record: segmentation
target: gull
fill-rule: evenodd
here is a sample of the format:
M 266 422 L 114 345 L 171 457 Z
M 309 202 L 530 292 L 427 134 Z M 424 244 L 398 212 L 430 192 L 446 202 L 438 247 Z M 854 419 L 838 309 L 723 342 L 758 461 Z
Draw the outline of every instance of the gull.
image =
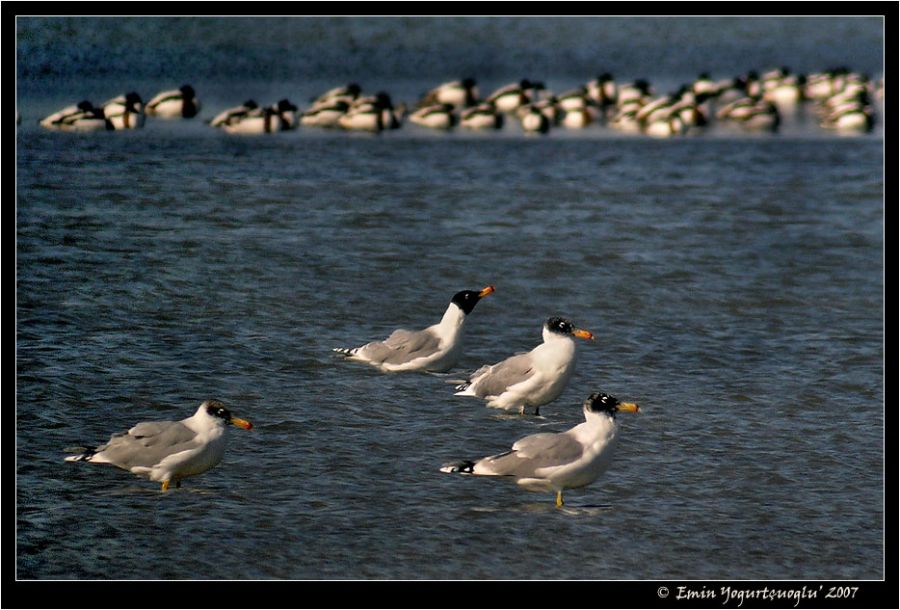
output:
M 445 372 L 455 365 L 462 351 L 462 333 L 465 320 L 480 300 L 494 292 L 496 287 L 489 285 L 479 291 L 466 290 L 455 293 L 440 322 L 422 330 L 415 331 L 397 328 L 385 341 L 375 341 L 356 348 L 334 348 L 333 351 L 343 354 L 349 359 L 369 363 L 384 372 L 414 371 Z
M 211 469 L 221 461 L 226 447 L 226 426 L 230 424 L 249 430 L 253 427 L 250 422 L 233 416 L 221 401 L 211 399 L 203 402 L 193 416 L 179 421 L 156 421 L 140 422 L 126 432 L 113 434 L 107 444 L 65 458 L 65 461 L 83 461 L 101 464 L 110 464 L 155 481 L 162 481 L 162 491 L 166 491 L 173 482 L 179 488 L 181 479 L 201 474 Z
M 540 406 L 547 404 L 559 397 L 573 373 L 575 360 L 575 343 L 572 338 L 593 339 L 593 334 L 587 330 L 575 328 L 571 322 L 561 317 L 551 317 L 542 326 L 543 343 L 526 353 L 517 354 L 495 364 L 482 366 L 469 377 L 468 381 L 456 387 L 456 395 L 478 397 L 487 401 L 487 406 L 509 410 L 516 409 L 523 415 L 529 406 L 534 408 L 534 414 L 539 415 Z
M 509 451 L 475 460 L 450 463 L 440 467 L 442 472 L 495 477 L 508 477 L 528 491 L 543 492 L 556 492 L 556 507 L 563 507 L 563 491 L 587 486 L 599 478 L 609 467 L 617 440 L 616 414 L 622 411 L 636 413 L 641 410 L 636 403 L 620 402 L 615 396 L 594 392 L 583 402 L 585 421 L 562 433 L 540 433 L 527 436 L 517 441 Z

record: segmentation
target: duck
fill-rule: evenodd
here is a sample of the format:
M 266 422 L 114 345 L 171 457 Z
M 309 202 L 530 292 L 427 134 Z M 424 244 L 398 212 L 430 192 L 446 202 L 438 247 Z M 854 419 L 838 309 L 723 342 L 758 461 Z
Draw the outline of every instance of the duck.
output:
M 608 122 L 609 127 L 620 131 L 629 132 L 640 132 L 642 127 L 641 122 L 637 119 L 637 115 L 642 106 L 642 102 L 638 99 L 633 99 L 626 102 L 620 102 L 619 106 Z
M 729 121 L 748 131 L 777 131 L 781 122 L 780 114 L 776 106 L 760 97 L 749 97 L 744 97 L 726 105 L 717 111 L 716 117 L 722 120 Z
M 871 106 L 859 101 L 852 101 L 837 107 L 821 121 L 821 127 L 843 133 L 866 133 L 872 130 L 875 123 L 874 110 Z
M 776 70 L 765 73 L 762 78 L 763 91 L 762 98 L 776 106 L 781 114 L 787 114 L 796 113 L 804 99 L 805 76 L 792 73 L 789 67 L 783 67 Z
M 298 108 L 295 104 L 291 103 L 287 98 L 283 98 L 276 103 L 272 105 L 272 108 L 279 118 L 280 122 L 280 130 L 282 131 L 295 129 L 298 124 L 297 114 Z
M 555 96 L 556 101 L 560 108 L 565 111 L 585 109 L 590 103 L 590 99 L 585 85 L 577 88 L 566 91 Z
M 213 118 L 209 123 L 211 127 L 221 127 L 226 124 L 230 124 L 240 121 L 241 119 L 259 108 L 259 106 L 256 101 L 252 99 L 248 99 L 242 104 L 222 111 Z
M 53 130 L 80 132 L 88 132 L 114 129 L 112 123 L 105 117 L 103 109 L 95 107 L 89 100 L 84 100 L 75 105 L 69 106 L 46 117 L 38 122 L 42 127 Z
M 319 95 L 311 100 L 311 108 L 315 108 L 319 106 L 329 106 L 339 102 L 343 102 L 351 105 L 355 100 L 361 96 L 362 88 L 358 83 L 352 82 L 345 85 L 335 87 Z
M 566 111 L 560 107 L 556 96 L 551 95 L 535 102 L 527 106 L 520 108 L 521 113 L 527 112 L 531 108 L 538 110 L 547 117 L 551 127 L 556 126 L 561 124 L 566 115 Z
M 689 89 L 671 105 L 671 113 L 679 119 L 683 124 L 686 131 L 705 127 L 709 125 L 709 118 L 712 112 L 712 108 L 711 103 L 712 97 L 705 93 L 695 93 Z
M 398 129 L 401 124 L 400 120 L 403 114 L 404 106 L 394 108 L 390 95 L 382 91 L 373 96 L 359 97 L 351 104 L 347 112 L 339 118 L 338 124 L 345 129 L 375 132 L 379 132 L 385 129 Z
M 133 91 L 109 100 L 102 105 L 105 116 L 116 130 L 129 129 L 136 129 L 143 128 L 145 123 L 145 118 L 144 105 L 140 95 Z
M 486 101 L 493 104 L 496 109 L 500 112 L 507 113 L 512 113 L 522 106 L 528 104 L 532 101 L 530 95 L 533 90 L 534 86 L 528 79 L 523 79 L 516 83 L 513 83 L 503 86 L 496 90 L 488 97 Z
M 504 122 L 504 115 L 498 112 L 492 103 L 484 103 L 465 109 L 461 112 L 459 124 L 462 128 L 477 130 L 502 129 Z
M 255 134 L 274 133 L 291 130 L 295 127 L 295 113 L 298 108 L 285 98 L 267 107 L 253 109 L 241 116 L 234 116 L 227 122 L 221 124 L 221 129 L 230 134 Z
M 708 72 L 701 72 L 691 84 L 689 89 L 695 94 L 704 94 L 713 97 L 718 95 L 720 91 L 720 83 L 713 81 Z
M 568 129 L 582 129 L 592 124 L 596 119 L 597 114 L 593 107 L 587 106 L 581 108 L 565 110 L 559 124 Z
M 146 104 L 145 111 L 147 115 L 162 118 L 193 118 L 199 113 L 201 106 L 191 85 L 187 84 L 176 90 L 169 90 L 158 93 Z
M 585 88 L 587 96 L 593 103 L 601 109 L 605 109 L 615 105 L 618 98 L 618 89 L 615 81 L 613 77 L 610 73 L 606 72 L 585 84 Z
M 672 107 L 666 109 L 662 114 L 656 114 L 650 121 L 645 123 L 643 129 L 643 133 L 651 137 L 658 138 L 667 138 L 675 136 L 684 135 L 687 131 L 687 127 L 684 122 L 677 113 L 673 112 Z
M 468 77 L 463 79 L 444 83 L 432 89 L 422 96 L 419 103 L 419 107 L 424 107 L 444 104 L 448 104 L 455 108 L 467 108 L 476 105 L 478 98 L 478 92 L 477 83 L 474 78 Z
M 618 87 L 617 102 L 617 107 L 621 109 L 625 106 L 637 102 L 641 105 L 647 103 L 653 94 L 653 90 L 648 81 L 644 79 L 638 79 L 630 83 L 624 84 Z
M 409 115 L 409 121 L 415 124 L 433 129 L 446 130 L 452 129 L 457 124 L 457 118 L 454 112 L 454 106 L 449 103 L 440 103 L 420 108 Z
M 519 116 L 523 131 L 530 133 L 539 133 L 544 134 L 548 132 L 551 126 L 550 121 L 546 115 L 537 108 L 530 104 L 523 107 L 523 111 Z
M 303 112 L 300 118 L 300 124 L 306 126 L 311 126 L 329 128 L 340 127 L 339 121 L 341 117 L 347 113 L 350 107 L 348 102 L 339 99 L 338 101 L 327 103 L 321 103 Z

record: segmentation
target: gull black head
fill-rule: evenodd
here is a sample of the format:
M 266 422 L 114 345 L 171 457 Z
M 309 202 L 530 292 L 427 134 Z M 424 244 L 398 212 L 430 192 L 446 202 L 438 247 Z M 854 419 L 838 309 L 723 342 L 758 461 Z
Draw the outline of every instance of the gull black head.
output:
M 482 299 L 495 291 L 495 287 L 490 285 L 479 291 L 466 290 L 456 293 L 450 301 L 455 304 L 467 315 L 472 311 L 477 303 Z
M 211 416 L 220 418 L 228 422 L 232 416 L 230 412 L 222 402 L 214 399 L 205 400 L 204 404 L 206 408 L 206 412 Z
M 560 317 L 551 317 L 545 322 L 544 327 L 548 332 L 564 336 L 571 336 L 583 339 L 594 339 L 593 335 L 590 331 L 576 327 L 567 319 Z
M 545 325 L 548 330 L 563 335 L 573 335 L 574 325 L 569 321 L 560 317 L 551 317 L 546 321 Z
M 207 415 L 223 420 L 226 424 L 231 424 L 247 430 L 252 429 L 252 425 L 249 421 L 233 416 L 221 401 L 211 399 L 205 401 L 200 407 L 205 407 Z
M 597 413 L 605 413 L 611 417 L 615 417 L 616 413 L 622 411 L 635 413 L 640 411 L 639 405 L 632 403 L 620 402 L 615 396 L 600 392 L 594 392 L 583 402 L 583 407 L 586 412 Z

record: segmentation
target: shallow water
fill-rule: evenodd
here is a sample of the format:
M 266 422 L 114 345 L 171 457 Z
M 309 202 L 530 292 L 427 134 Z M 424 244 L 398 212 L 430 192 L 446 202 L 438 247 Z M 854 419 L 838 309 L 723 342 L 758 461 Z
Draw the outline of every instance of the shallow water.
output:
M 883 577 L 883 144 L 879 134 L 839 139 L 799 122 L 775 137 L 724 133 L 664 142 L 603 132 L 530 138 L 511 130 L 489 136 L 405 129 L 376 136 L 303 130 L 271 137 L 230 138 L 197 122 L 156 122 L 137 132 L 87 135 L 48 133 L 26 120 L 17 133 L 17 576 L 26 579 L 736 579 L 866 579 Z M 397 326 L 422 327 L 438 320 L 454 291 L 497 285 L 467 321 L 467 351 L 454 376 L 535 345 L 546 317 L 561 314 L 596 333 L 597 342 L 579 344 L 577 372 L 561 398 L 534 417 L 511 417 L 454 395 L 446 377 L 383 373 L 336 359 L 330 349 L 382 338 Z M 581 421 L 580 401 L 595 389 L 640 403 L 642 414 L 620 416 L 621 442 L 609 473 L 588 488 L 567 492 L 565 509 L 554 509 L 552 494 L 531 494 L 505 482 L 449 476 L 437 470 L 445 461 L 497 453 L 525 434 L 564 429 Z M 143 419 L 180 419 L 214 396 L 256 425 L 252 432 L 233 429 L 223 464 L 171 493 L 116 469 L 62 462 L 67 446 L 97 443 Z M 41 79 L 21 67 L 20 109 L 53 110 L 74 96 L 54 78 Z M 114 94 L 126 86 L 115 72 L 97 77 Z M 164 87 L 153 70 L 136 78 Z M 416 91 L 419 81 L 405 79 L 397 91 Z M 204 63 L 230 56 L 217 46 Z

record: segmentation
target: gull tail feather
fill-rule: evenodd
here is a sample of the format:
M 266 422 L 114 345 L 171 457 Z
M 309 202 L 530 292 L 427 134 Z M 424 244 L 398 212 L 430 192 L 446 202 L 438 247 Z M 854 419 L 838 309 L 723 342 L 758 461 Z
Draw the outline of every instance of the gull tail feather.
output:
M 472 474 L 476 462 L 469 460 L 453 462 L 443 465 L 440 469 L 441 472 L 449 473 Z
M 460 384 L 455 387 L 456 395 L 474 395 L 474 393 L 468 391 L 472 385 L 472 382 L 467 381 Z
M 66 450 L 71 451 L 83 450 L 82 453 L 75 455 L 71 455 L 64 458 L 64 461 L 70 462 L 85 461 L 90 461 L 91 459 L 97 452 L 96 448 L 90 448 L 83 447 L 79 448 L 71 448 Z
M 332 351 L 343 355 L 349 357 L 355 355 L 359 348 L 332 348 Z

